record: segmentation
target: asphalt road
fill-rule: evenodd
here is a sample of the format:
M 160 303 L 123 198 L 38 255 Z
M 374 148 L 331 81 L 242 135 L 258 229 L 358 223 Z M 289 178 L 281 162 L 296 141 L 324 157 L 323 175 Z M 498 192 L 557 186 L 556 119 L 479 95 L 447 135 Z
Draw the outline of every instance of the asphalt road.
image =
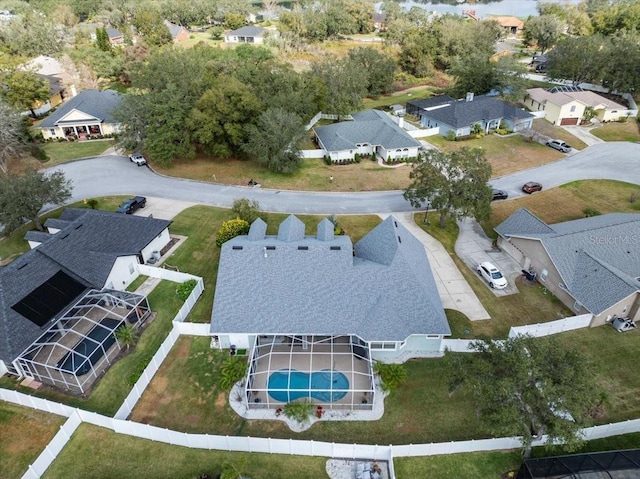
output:
M 148 168 L 136 166 L 123 156 L 105 156 L 60 165 L 53 170 L 62 170 L 73 183 L 73 202 L 92 197 L 114 195 L 141 195 L 196 202 L 203 204 L 222 207 L 230 207 L 236 198 L 245 197 L 257 200 L 264 211 L 317 214 L 351 214 L 399 212 L 412 210 L 410 204 L 404 200 L 400 191 L 342 193 L 288 191 L 223 185 L 159 176 Z M 624 142 L 611 142 L 592 146 L 559 161 L 492 180 L 493 187 L 508 191 L 510 199 L 522 195 L 520 188 L 526 181 L 538 181 L 546 189 L 579 179 L 611 179 L 640 184 L 640 144 Z

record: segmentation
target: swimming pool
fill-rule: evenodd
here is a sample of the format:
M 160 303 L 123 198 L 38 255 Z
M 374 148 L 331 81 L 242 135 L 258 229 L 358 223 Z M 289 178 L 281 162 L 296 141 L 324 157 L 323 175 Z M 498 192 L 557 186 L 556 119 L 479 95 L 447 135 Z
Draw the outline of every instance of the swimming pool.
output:
M 342 399 L 347 395 L 349 388 L 349 380 L 342 372 L 327 369 L 310 373 L 293 370 L 283 370 L 277 371 L 271 374 L 268 380 L 268 394 L 275 400 L 283 402 L 288 402 L 305 397 L 310 397 L 322 402 L 333 402 Z

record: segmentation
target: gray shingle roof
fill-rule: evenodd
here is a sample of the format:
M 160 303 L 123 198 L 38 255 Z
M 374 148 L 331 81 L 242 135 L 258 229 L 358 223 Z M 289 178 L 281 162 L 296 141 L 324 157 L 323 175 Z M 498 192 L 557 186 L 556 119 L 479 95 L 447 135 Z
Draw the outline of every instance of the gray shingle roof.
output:
M 169 225 L 170 221 L 87 209 L 66 208 L 61 215 L 63 229 L 55 235 L 37 236 L 45 241 L 38 247 L 27 252 L 0 270 L 0 360 L 10 363 L 50 325 L 48 323 L 41 328 L 15 311 L 11 307 L 61 270 L 85 286 L 102 289 L 117 256 L 137 254 Z
M 245 26 L 238 29 L 228 32 L 228 35 L 238 36 L 253 37 L 262 37 L 264 34 L 264 29 L 260 27 L 252 26 Z
M 211 334 L 233 333 L 282 334 L 316 334 L 323 335 L 356 334 L 367 341 L 401 341 L 413 334 L 451 334 L 423 245 L 390 216 L 355 245 L 355 257 L 350 237 L 342 236 L 321 240 L 311 235 L 298 240 L 286 242 L 270 235 L 259 241 L 252 241 L 246 236 L 237 237 L 223 244 L 213 305 Z
M 59 263 L 95 287 L 102 289 L 117 257 L 138 254 L 158 235 L 170 225 L 170 221 L 153 218 L 128 215 L 89 209 L 76 209 L 79 214 L 70 224 L 38 247 L 38 251 Z
M 520 237 L 540 240 L 556 267 L 570 293 L 594 314 L 599 314 L 619 300 L 640 289 L 640 282 L 636 278 L 640 277 L 640 253 L 638 249 L 640 238 L 640 214 L 616 213 L 580 219 L 548 226 L 527 210 L 520 209 L 497 227 L 496 231 L 503 237 Z
M 184 28 L 181 25 L 175 24 L 166 20 L 164 22 L 165 25 L 168 29 L 173 39 L 175 40 L 176 38 Z
M 106 27 L 105 29 L 109 39 L 114 39 L 123 37 L 123 35 L 120 31 L 115 28 L 111 27 Z
M 41 243 L 49 240 L 52 236 L 52 235 L 46 232 L 42 231 L 31 230 L 33 231 L 29 231 L 25 234 L 24 239 L 28 241 L 40 242 Z
M 476 96 L 472 101 L 458 100 L 452 102 L 446 107 L 438 108 L 422 113 L 427 117 L 455 128 L 463 128 L 478 122 L 504 118 L 516 121 L 526 119 L 533 118 L 532 114 L 503 101 L 491 97 L 483 96 Z
M 367 110 L 353 114 L 354 121 L 341 122 L 314 128 L 315 133 L 326 150 L 331 151 L 349 150 L 357 148 L 357 144 L 367 143 L 371 145 L 379 145 L 387 149 L 419 147 L 420 143 L 409 135 L 384 113 L 378 110 Z
M 57 126 L 59 121 L 74 109 L 96 118 L 103 123 L 115 123 L 112 112 L 118 105 L 123 97 L 117 92 L 112 90 L 106 90 L 102 91 L 96 90 L 85 90 L 80 93 L 63 104 L 52 114 L 46 118 L 39 126 L 39 128 L 51 128 Z
M 441 95 L 423 99 L 407 101 L 407 105 L 411 105 L 421 109 L 429 108 L 447 103 L 450 103 L 456 101 L 455 99 L 447 95 Z

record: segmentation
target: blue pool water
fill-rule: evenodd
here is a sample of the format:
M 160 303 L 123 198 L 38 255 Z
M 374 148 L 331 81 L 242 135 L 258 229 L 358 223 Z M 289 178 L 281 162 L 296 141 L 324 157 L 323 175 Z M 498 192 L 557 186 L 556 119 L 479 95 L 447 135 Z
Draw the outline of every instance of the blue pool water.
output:
M 342 372 L 327 370 L 320 371 L 309 373 L 292 370 L 283 370 L 272 373 L 269 378 L 267 387 L 269 395 L 275 400 L 283 402 L 288 402 L 305 397 L 310 397 L 322 402 L 333 402 L 345 397 L 349 389 L 349 380 Z

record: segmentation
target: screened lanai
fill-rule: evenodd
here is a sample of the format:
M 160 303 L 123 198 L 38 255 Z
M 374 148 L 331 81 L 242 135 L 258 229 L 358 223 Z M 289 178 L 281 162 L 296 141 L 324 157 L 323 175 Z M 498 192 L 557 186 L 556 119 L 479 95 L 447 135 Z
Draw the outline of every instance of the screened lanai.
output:
M 109 368 L 120 350 L 120 346 L 115 338 L 114 331 L 124 324 L 130 324 L 139 329 L 149 315 L 149 306 L 146 297 L 125 291 L 105 290 L 89 290 L 70 307 L 66 309 L 47 331 L 43 334 L 17 358 L 14 364 L 23 375 L 44 383 L 80 394 L 87 392 L 104 371 Z
M 372 409 L 375 389 L 371 361 L 368 348 L 357 336 L 300 336 L 290 335 L 279 336 L 270 335 L 257 337 L 250 362 L 249 373 L 246 385 L 246 400 L 249 408 L 277 408 L 297 399 L 305 398 L 327 409 Z

